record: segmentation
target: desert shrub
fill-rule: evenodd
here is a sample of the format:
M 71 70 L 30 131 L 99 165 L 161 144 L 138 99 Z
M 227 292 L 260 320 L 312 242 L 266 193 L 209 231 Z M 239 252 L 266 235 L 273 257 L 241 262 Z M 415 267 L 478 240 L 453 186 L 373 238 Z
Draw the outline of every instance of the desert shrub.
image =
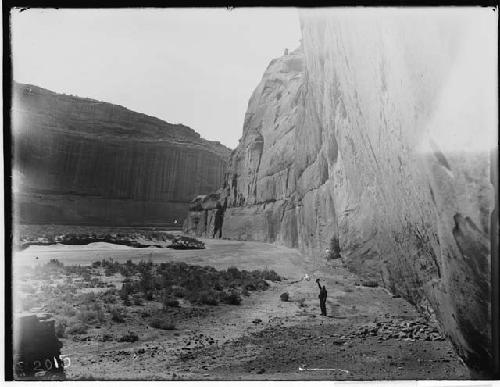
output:
M 123 305 L 126 306 L 131 306 L 132 304 L 132 303 L 129 296 L 126 296 L 123 300 Z
M 104 310 L 101 304 L 97 302 L 92 305 L 93 312 L 94 311 L 96 314 L 96 320 L 99 322 L 104 322 L 105 320 L 105 315 Z
M 90 282 L 91 280 L 91 274 L 88 272 L 84 272 L 82 275 L 83 280 L 87 282 Z
M 236 291 L 233 290 L 233 291 L 228 294 L 224 292 L 222 292 L 221 297 L 221 302 L 232 305 L 240 305 L 241 303 L 241 298 L 240 294 Z
M 116 303 L 116 295 L 115 297 L 116 292 L 114 288 L 113 289 L 109 289 L 102 293 L 101 293 L 100 298 L 104 304 L 112 304 Z
M 245 287 L 243 290 L 242 288 L 241 295 L 248 297 L 249 296 L 249 292 Z
M 120 337 L 117 341 L 122 342 L 134 342 L 139 340 L 139 338 L 137 334 L 133 332 L 129 331 L 128 333 Z
M 79 300 L 81 304 L 91 304 L 96 302 L 96 295 L 92 290 L 91 292 L 87 292 L 82 294 L 79 296 Z
M 238 268 L 232 266 L 227 269 L 227 272 L 230 276 L 230 278 L 237 279 L 241 279 L 241 273 Z
M 289 300 L 289 295 L 286 291 L 284 294 L 283 292 L 280 296 L 281 301 L 288 302 Z
M 362 281 L 362 286 L 369 287 L 370 287 L 374 288 L 379 286 L 377 281 L 372 280 Z
M 105 321 L 105 315 L 103 310 L 100 304 L 95 303 L 89 307 L 85 307 L 81 308 L 79 312 L 76 315 L 77 319 L 84 323 L 102 322 Z
M 214 290 L 218 291 L 222 291 L 223 290 L 223 286 L 220 283 L 216 282 L 213 287 L 214 289 Z
M 143 291 L 145 294 L 150 291 L 154 290 L 154 283 L 153 266 L 152 262 L 146 262 L 141 261 L 138 265 L 138 270 L 140 274 L 139 286 L 141 291 Z
M 179 307 L 180 305 L 179 301 L 176 299 L 170 296 L 167 296 L 162 299 L 163 310 L 164 309 L 166 309 L 170 307 Z
M 183 298 L 185 295 L 185 289 L 181 287 L 174 287 L 172 290 L 174 296 L 178 298 Z
M 100 261 L 96 261 L 92 263 L 91 266 L 93 268 L 97 268 L 101 267 L 101 263 Z
M 171 319 L 163 318 L 160 316 L 153 316 L 149 321 L 149 325 L 154 328 L 158 329 L 167 330 L 172 330 L 176 329 L 175 323 Z
M 139 306 L 143 305 L 143 301 L 142 297 L 138 294 L 134 294 L 132 297 L 133 304 Z
M 128 281 L 124 281 L 122 284 L 122 286 L 119 292 L 120 296 L 121 299 L 124 300 L 130 295 L 134 294 L 136 289 L 135 288 L 134 284 Z
M 266 281 L 262 279 L 258 279 L 258 280 L 254 282 L 254 283 L 256 290 L 265 290 L 269 288 L 269 285 Z
M 56 322 L 55 327 L 55 333 L 58 338 L 64 338 L 67 325 L 67 322 L 64 320 L 60 320 Z
M 215 291 L 211 290 L 202 290 L 198 291 L 198 289 L 189 292 L 186 297 L 191 303 L 210 305 L 217 305 L 218 303 L 218 299 L 217 294 Z
M 71 325 L 67 328 L 67 332 L 70 334 L 84 334 L 88 332 L 88 326 L 85 324 L 81 322 L 78 322 Z
M 70 317 L 74 316 L 76 315 L 76 311 L 74 307 L 70 305 L 65 305 L 62 307 L 62 311 L 63 315 Z
M 261 272 L 261 276 L 260 277 L 265 280 L 276 281 L 281 281 L 281 277 L 273 270 L 270 270 L 266 268 L 266 269 Z
M 101 336 L 99 336 L 98 341 L 106 342 L 109 341 L 113 341 L 113 336 L 111 334 L 105 333 Z
M 125 321 L 126 314 L 124 309 L 123 308 L 113 307 L 110 310 L 112 321 L 119 323 L 121 323 Z
M 337 259 L 341 258 L 339 241 L 337 237 L 333 237 L 332 239 L 331 237 L 329 248 L 327 252 L 327 259 Z
M 248 291 L 253 291 L 257 290 L 257 289 L 253 281 L 249 280 L 248 280 L 244 282 L 242 286 L 243 288 L 244 289 Z
M 58 259 L 51 259 L 41 268 L 41 272 L 46 273 L 57 272 L 61 272 L 65 270 L 64 265 L 65 264 L 61 263 Z

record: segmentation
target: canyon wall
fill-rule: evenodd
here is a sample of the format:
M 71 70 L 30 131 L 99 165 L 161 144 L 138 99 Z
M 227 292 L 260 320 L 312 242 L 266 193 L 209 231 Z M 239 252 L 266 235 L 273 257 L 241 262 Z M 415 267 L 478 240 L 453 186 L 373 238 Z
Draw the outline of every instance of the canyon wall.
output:
M 14 206 L 16 219 L 21 223 L 90 224 L 97 225 L 139 225 L 172 224 L 175 219 L 181 224 L 193 196 L 211 192 L 222 184 L 229 150 L 220 144 L 202 139 L 195 131 L 181 124 L 171 124 L 149 116 L 131 111 L 123 107 L 90 99 L 58 94 L 32 85 L 14 84 L 12 117 Z
M 438 319 L 460 354 L 473 370 L 487 370 L 491 363 L 490 217 L 494 201 L 494 189 L 490 181 L 490 150 L 496 142 L 496 47 L 487 10 L 461 12 L 387 11 L 368 12 L 309 10 L 301 12 L 302 43 L 298 50 L 272 61 L 250 100 L 239 147 L 231 153 L 229 169 L 221 193 L 220 204 L 224 210 L 222 234 L 225 238 L 274 242 L 297 248 L 321 260 L 327 247 L 338 252 L 347 266 L 364 277 L 376 281 L 415 304 L 421 311 Z

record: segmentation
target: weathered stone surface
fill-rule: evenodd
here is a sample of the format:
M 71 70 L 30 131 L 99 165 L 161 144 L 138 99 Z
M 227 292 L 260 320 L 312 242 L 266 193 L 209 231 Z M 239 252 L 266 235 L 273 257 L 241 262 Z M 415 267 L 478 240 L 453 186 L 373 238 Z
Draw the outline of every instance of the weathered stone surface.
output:
M 220 202 L 224 205 L 223 237 L 274 242 L 296 247 L 319 260 L 326 248 L 338 249 L 346 265 L 369 281 L 376 281 L 409 300 L 427 314 L 437 317 L 460 354 L 472 368 L 486 370 L 491 362 L 490 277 L 489 229 L 494 193 L 490 180 L 489 140 L 496 141 L 495 93 L 490 81 L 495 78 L 495 60 L 487 55 L 494 47 L 477 45 L 481 31 L 468 27 L 468 17 L 441 14 L 393 12 L 382 15 L 337 11 L 330 13 L 322 10 L 301 12 L 302 47 L 291 54 L 272 61 L 250 101 L 239 147 L 233 151 Z
M 135 225 L 147 225 L 170 222 L 183 219 L 193 195 L 210 193 L 221 185 L 229 150 L 218 143 L 204 140 L 193 130 L 180 124 L 171 124 L 146 115 L 130 111 L 123 107 L 93 100 L 58 94 L 31 85 L 15 84 L 13 92 L 13 137 L 15 206 L 21 223 L 45 223 Z
M 189 211 L 189 213 L 184 222 L 183 228 L 185 232 L 201 237 L 211 237 L 213 238 L 222 236 L 222 230 L 224 209 L 220 203 L 220 196 L 217 192 L 216 194 L 204 195 L 197 196 L 192 202 Z

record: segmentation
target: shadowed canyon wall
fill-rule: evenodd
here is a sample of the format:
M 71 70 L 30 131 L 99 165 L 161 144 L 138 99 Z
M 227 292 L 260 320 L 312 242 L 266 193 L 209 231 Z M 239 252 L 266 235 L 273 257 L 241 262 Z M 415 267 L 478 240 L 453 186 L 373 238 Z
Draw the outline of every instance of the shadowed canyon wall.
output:
M 494 201 L 494 190 L 490 182 L 490 148 L 496 141 L 496 55 L 495 38 L 483 40 L 491 33 L 491 19 L 471 18 L 463 13 L 449 14 L 402 11 L 382 14 L 319 10 L 301 12 L 302 45 L 297 51 L 272 61 L 250 99 L 239 146 L 231 153 L 229 169 L 219 199 L 224 210 L 222 236 L 226 238 L 275 242 L 298 248 L 314 257 L 323 256 L 326 248 L 340 249 L 341 256 L 348 267 L 362 276 L 377 281 L 407 299 L 428 315 L 438 318 L 460 354 L 473 369 L 486 370 L 491 362 L 490 242 L 490 215 Z
M 31 85 L 15 84 L 13 92 L 13 174 L 14 204 L 17 220 L 22 223 L 88 224 L 99 225 L 147 225 L 172 223 L 176 219 L 182 222 L 193 196 L 210 192 L 218 188 L 222 183 L 229 150 L 217 142 L 211 142 L 203 139 L 193 130 L 180 124 L 171 124 L 149 116 L 131 111 L 123 107 L 88 99 L 59 94 Z

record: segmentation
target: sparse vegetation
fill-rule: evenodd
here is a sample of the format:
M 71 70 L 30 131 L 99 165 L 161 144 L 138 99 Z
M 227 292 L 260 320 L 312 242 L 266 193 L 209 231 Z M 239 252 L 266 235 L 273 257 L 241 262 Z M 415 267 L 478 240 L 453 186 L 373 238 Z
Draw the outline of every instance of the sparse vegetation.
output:
M 134 342 L 139 340 L 139 338 L 137 334 L 133 332 L 129 331 L 128 333 L 120 337 L 117 341 L 122 342 Z
M 157 329 L 168 330 L 172 330 L 176 329 L 176 327 L 174 321 L 167 317 L 160 314 L 157 314 L 150 319 L 148 324 L 152 327 Z
M 85 324 L 80 322 L 76 322 L 69 326 L 67 330 L 67 333 L 72 334 L 84 334 L 88 332 L 88 326 Z
M 126 314 L 124 309 L 122 308 L 116 307 L 112 307 L 110 310 L 111 315 L 112 317 L 112 321 L 113 321 L 117 323 L 123 323 L 125 320 Z
M 55 333 L 58 338 L 63 338 L 65 337 L 67 322 L 64 320 L 60 320 L 56 322 L 55 327 Z
M 58 337 L 63 338 L 69 337 L 74 341 L 87 340 L 133 342 L 139 340 L 138 334 L 130 331 L 125 334 L 100 333 L 88 336 L 90 329 L 99 329 L 102 325 L 115 324 L 127 325 L 146 320 L 149 327 L 161 330 L 175 330 L 179 314 L 183 316 L 194 316 L 207 308 L 203 306 L 230 305 L 240 305 L 243 301 L 242 297 L 250 296 L 250 292 L 267 290 L 270 285 L 268 281 L 280 281 L 281 277 L 272 270 L 241 270 L 234 266 L 221 270 L 208 266 L 191 265 L 181 262 L 165 262 L 157 265 L 149 261 L 119 263 L 111 259 L 101 259 L 88 266 L 74 265 L 65 266 L 59 260 L 52 260 L 42 266 L 42 270 L 25 272 L 25 277 L 40 282 L 23 286 L 23 293 L 30 296 L 21 301 L 26 311 L 32 307 L 42 305 L 43 310 L 53 314 L 56 320 L 55 332 Z M 114 284 L 121 279 L 121 287 Z

